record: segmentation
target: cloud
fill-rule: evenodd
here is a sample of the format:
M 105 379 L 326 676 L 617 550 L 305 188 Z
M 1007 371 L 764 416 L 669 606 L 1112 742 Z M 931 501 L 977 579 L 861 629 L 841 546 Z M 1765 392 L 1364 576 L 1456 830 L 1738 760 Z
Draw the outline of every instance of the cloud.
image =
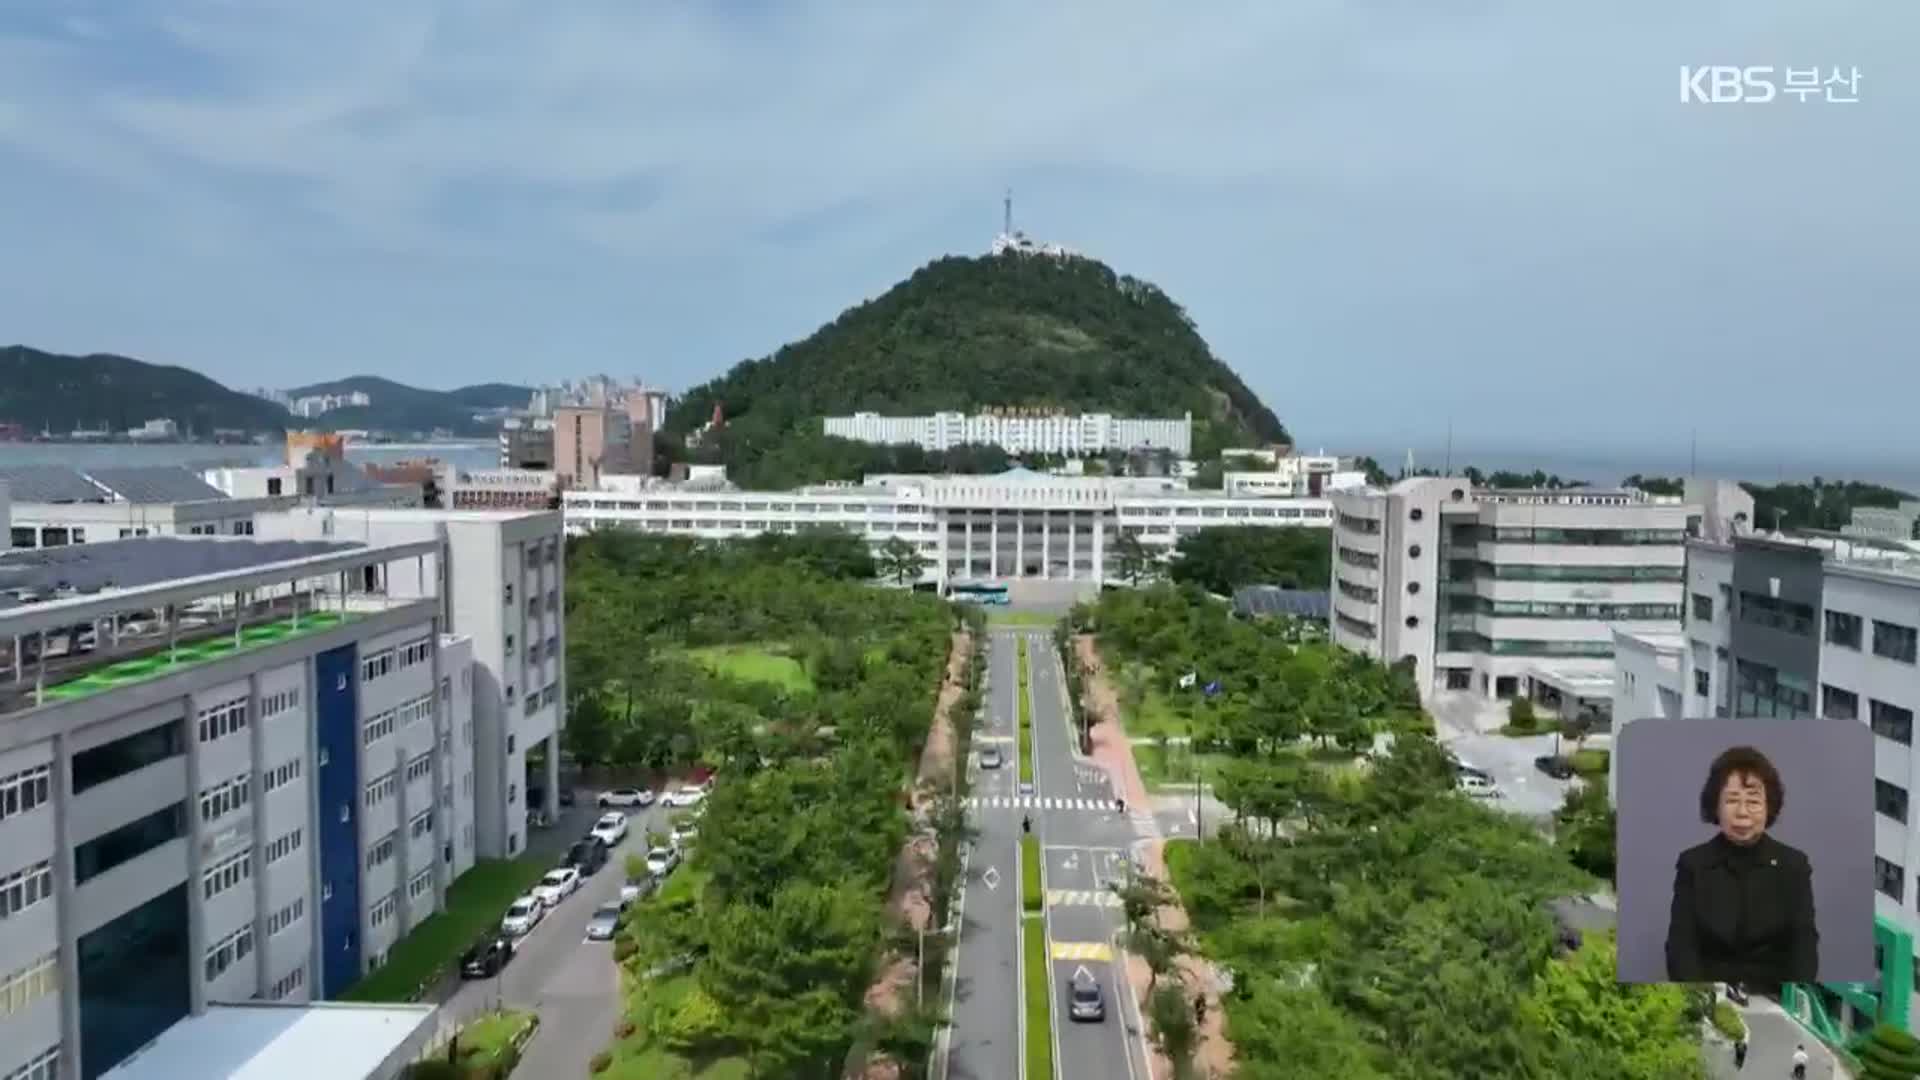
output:
M 39 344 L 156 354 L 226 378 L 294 382 L 348 369 L 409 369 L 426 384 L 636 366 L 680 386 L 808 330 L 937 253 L 983 248 L 1009 183 L 1024 223 L 1163 283 L 1295 429 L 1355 440 L 1467 420 L 1551 439 L 1562 397 L 1604 365 L 1635 389 L 1580 394 L 1652 432 L 1687 415 L 1686 397 L 1740 392 L 1783 425 L 1793 410 L 1731 385 L 1736 362 L 1787 376 L 1821 340 L 1919 391 L 1898 347 L 1897 287 L 1849 291 L 1848 277 L 1910 285 L 1916 227 L 1902 195 L 1917 178 L 1910 133 L 1920 108 L 1897 47 L 1920 18 L 1898 5 L 1632 2 L 1579 11 L 1519 2 L 1210 4 L 978 1 L 966 5 L 582 3 L 175 0 L 162 9 L 69 0 L 41 14 L 0 13 L 0 230 L 57 247 L 29 270 L 0 268 L 0 324 Z M 1860 106 L 1682 108 L 1674 96 L 1680 63 L 1859 64 L 1867 76 Z M 1748 355 L 1674 372 L 1716 339 L 1743 342 Z M 1848 268 L 1791 281 L 1754 259 Z M 1821 315 L 1838 309 L 1861 321 L 1836 333 Z M 1655 372 L 1681 382 L 1656 395 L 1643 384 Z M 1561 374 L 1533 385 L 1543 351 Z M 1382 402 L 1381 381 L 1417 391 Z

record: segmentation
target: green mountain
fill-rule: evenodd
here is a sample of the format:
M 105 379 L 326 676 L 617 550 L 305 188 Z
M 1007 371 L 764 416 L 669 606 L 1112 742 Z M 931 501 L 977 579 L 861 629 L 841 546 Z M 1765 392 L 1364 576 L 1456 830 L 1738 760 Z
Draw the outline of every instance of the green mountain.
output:
M 32 432 L 49 431 L 59 436 L 78 429 L 123 431 L 163 417 L 174 420 L 184 432 L 206 437 L 217 428 L 272 433 L 286 428 L 289 415 L 273 403 L 225 387 L 207 377 L 183 367 L 153 364 L 112 354 L 62 355 L 16 345 L 0 348 L 0 422 L 18 423 Z
M 427 433 L 442 429 L 461 435 L 486 435 L 498 430 L 498 423 L 474 420 L 474 413 L 502 407 L 525 407 L 532 393 L 530 388 L 495 383 L 464 387 L 449 391 L 426 390 L 374 376 L 361 375 L 300 387 L 286 392 L 293 398 L 313 395 L 364 392 L 372 399 L 369 405 L 334 409 L 309 422 L 323 429 L 361 429 L 394 433 Z
M 857 477 L 866 470 L 950 465 L 916 450 L 858 445 L 822 435 L 822 417 L 862 411 L 914 415 L 950 410 L 1028 407 L 1152 417 L 1194 414 L 1196 456 L 1209 457 L 1224 447 L 1289 441 L 1285 427 L 1234 372 L 1214 356 L 1183 309 L 1152 284 L 1117 273 L 1097 260 L 1010 255 L 937 259 L 879 297 L 847 310 L 805 340 L 784 346 L 771 356 L 744 361 L 717 379 L 690 390 L 670 410 L 661 441 L 664 458 L 723 462 L 740 482 L 763 487 Z M 724 430 L 689 450 L 686 437 L 710 418 L 717 404 L 724 410 Z

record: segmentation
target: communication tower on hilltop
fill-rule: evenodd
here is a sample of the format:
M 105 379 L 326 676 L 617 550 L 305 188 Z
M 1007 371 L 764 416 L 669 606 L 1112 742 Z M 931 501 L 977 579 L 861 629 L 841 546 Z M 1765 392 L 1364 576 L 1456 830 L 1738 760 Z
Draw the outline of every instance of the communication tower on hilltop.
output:
M 1014 229 L 1012 215 L 1012 195 L 1009 187 L 1003 196 L 1003 229 L 991 245 L 990 252 L 995 255 L 1010 253 L 1047 255 L 1059 258 L 1077 256 L 1077 252 L 1057 244 L 1041 243 Z

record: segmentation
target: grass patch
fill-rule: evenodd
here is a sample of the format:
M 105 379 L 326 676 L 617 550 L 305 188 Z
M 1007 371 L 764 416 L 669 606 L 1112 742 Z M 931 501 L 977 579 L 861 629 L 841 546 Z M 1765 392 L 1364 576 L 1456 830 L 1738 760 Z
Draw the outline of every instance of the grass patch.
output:
M 548 857 L 507 860 L 480 860 L 448 888 L 445 909 L 432 915 L 390 949 L 387 963 L 348 988 L 340 1000 L 359 1002 L 399 1002 L 416 1000 L 449 972 L 462 953 L 485 932 L 496 926 L 510 902 L 527 892 L 552 865 Z
M 1044 919 L 1037 915 L 1026 915 L 1023 949 L 1023 965 L 1026 991 L 1025 1004 L 1025 1036 L 1026 1080 L 1051 1080 L 1053 1073 L 1051 1019 L 1051 1004 L 1052 994 Z
M 1030 785 L 1034 780 L 1032 720 L 1029 686 L 1029 662 L 1025 643 L 1021 642 L 1017 655 L 1017 697 L 1019 768 L 1019 782 Z
M 513 1042 L 534 1025 L 536 1017 L 531 1011 L 503 1010 L 485 1014 L 462 1028 L 457 1036 L 462 1064 L 471 1069 L 497 1062 L 511 1061 L 518 1052 L 513 1047 Z
M 1575 751 L 1570 758 L 1570 764 L 1577 773 L 1584 776 L 1604 776 L 1610 769 L 1610 753 L 1607 749 L 1594 748 Z
M 597 1076 L 598 1080 L 745 1080 L 749 1075 L 747 1060 L 733 1055 L 690 1057 L 666 1046 L 648 1026 L 658 1018 L 667 1016 L 697 984 L 690 971 L 652 981 L 625 980 L 624 1015 L 638 1025 L 627 1038 L 616 1041 L 609 1049 L 612 1064 Z
M 762 682 L 774 684 L 792 694 L 811 693 L 814 689 L 813 681 L 800 661 L 786 654 L 784 645 L 724 645 L 687 649 L 684 654 L 717 675 L 745 682 Z
M 1499 729 L 1500 733 L 1505 736 L 1517 738 L 1524 738 L 1547 734 L 1551 733 L 1551 728 L 1543 724 L 1517 725 L 1509 721 Z
M 1201 783 L 1210 785 L 1214 783 L 1223 764 L 1232 757 L 1228 753 L 1195 752 L 1183 745 L 1170 745 L 1164 748 L 1150 744 L 1135 744 L 1132 751 L 1144 784 L 1150 789 L 1191 788 L 1197 770 Z
M 1051 628 L 1059 623 L 1060 619 L 1059 615 L 1040 612 L 991 610 L 988 614 L 988 626 L 1023 627 L 1031 628 L 1044 627 Z
M 1039 838 L 1029 835 L 1022 838 L 1020 847 L 1021 863 L 1020 871 L 1022 903 L 1023 909 L 1029 912 L 1038 912 L 1043 909 L 1044 893 L 1042 883 L 1041 856 Z
M 1141 704 L 1126 721 L 1127 734 L 1131 737 L 1153 738 L 1162 735 L 1173 737 L 1187 736 L 1191 733 L 1186 718 L 1175 708 L 1172 701 L 1158 689 L 1148 689 L 1142 697 Z

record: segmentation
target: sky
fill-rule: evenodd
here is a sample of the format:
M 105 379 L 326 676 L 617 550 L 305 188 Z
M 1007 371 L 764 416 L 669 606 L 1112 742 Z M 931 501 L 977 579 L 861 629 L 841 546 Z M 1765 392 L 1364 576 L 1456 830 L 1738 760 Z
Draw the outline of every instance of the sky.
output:
M 1913 344 L 1920 317 L 1920 6 L 1895 0 L 1589 0 L 1581 5 L 1497 0 L 879 3 L 874 0 L 571 0 L 564 4 L 366 0 L 0 0 L 0 341 L 64 352 L 108 351 L 195 368 L 232 386 L 286 386 L 366 372 L 431 387 L 612 373 L 683 389 L 800 337 L 942 254 L 984 252 L 1011 187 L 1016 225 L 1161 285 L 1306 446 L 1396 458 L 1408 447 L 1479 452 L 1756 456 L 1814 463 L 1897 462 L 1920 456 L 1920 353 Z M 1682 103 L 1681 65 L 1858 69 L 1857 102 Z

